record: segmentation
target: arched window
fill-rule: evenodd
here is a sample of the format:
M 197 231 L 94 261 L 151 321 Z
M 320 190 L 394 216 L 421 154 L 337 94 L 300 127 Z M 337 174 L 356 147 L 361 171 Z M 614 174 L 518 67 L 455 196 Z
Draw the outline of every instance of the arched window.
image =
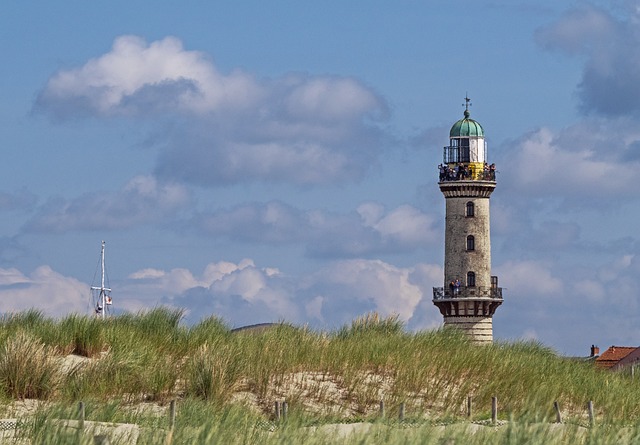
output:
M 466 250 L 468 251 L 472 251 L 475 250 L 475 243 L 474 236 L 470 235 L 468 236 L 467 237 L 467 246 Z
M 466 216 L 469 217 L 474 217 L 475 209 L 474 202 L 470 201 L 466 203 Z
M 467 287 L 475 287 L 475 273 L 470 271 L 470 272 L 467 273 Z

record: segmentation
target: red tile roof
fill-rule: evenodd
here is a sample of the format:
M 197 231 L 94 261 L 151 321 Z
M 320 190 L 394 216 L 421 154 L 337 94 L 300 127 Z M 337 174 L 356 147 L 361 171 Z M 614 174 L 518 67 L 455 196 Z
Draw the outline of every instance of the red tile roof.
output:
M 607 369 L 613 366 L 632 352 L 637 349 L 637 347 L 611 346 L 595 360 L 597 367 L 603 369 Z

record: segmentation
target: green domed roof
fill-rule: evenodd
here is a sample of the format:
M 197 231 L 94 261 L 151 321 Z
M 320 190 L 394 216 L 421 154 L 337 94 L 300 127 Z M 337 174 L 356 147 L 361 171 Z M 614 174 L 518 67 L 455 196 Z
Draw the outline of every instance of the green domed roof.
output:
M 465 110 L 464 115 L 465 117 L 452 125 L 450 132 L 450 137 L 484 137 L 484 132 L 482 126 L 478 122 L 474 120 L 469 118 L 470 114 L 468 110 Z

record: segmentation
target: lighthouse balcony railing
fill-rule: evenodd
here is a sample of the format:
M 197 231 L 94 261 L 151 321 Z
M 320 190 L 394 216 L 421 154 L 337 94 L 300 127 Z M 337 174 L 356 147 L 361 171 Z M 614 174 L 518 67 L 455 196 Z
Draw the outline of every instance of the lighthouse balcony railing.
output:
M 433 288 L 433 299 L 436 300 L 461 299 L 475 299 L 479 298 L 484 299 L 490 299 L 501 300 L 503 299 L 501 287 L 485 287 L 475 286 L 463 287 L 452 288 L 436 287 Z
M 490 168 L 487 170 L 481 168 L 457 167 L 449 167 L 445 165 L 439 166 L 439 182 L 454 181 L 496 181 L 496 172 L 495 168 Z

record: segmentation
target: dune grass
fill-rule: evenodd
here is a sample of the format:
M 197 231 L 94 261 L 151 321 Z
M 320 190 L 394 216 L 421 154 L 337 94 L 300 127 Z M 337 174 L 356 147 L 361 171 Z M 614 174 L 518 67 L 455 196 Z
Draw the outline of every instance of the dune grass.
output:
M 178 400 L 180 411 L 173 439 L 189 435 L 199 438 L 222 434 L 221 416 L 232 422 L 257 424 L 272 421 L 274 400 L 287 400 L 292 420 L 299 428 L 281 433 L 294 437 L 303 425 L 357 421 L 378 422 L 379 403 L 384 400 L 388 413 L 396 413 L 399 404 L 405 404 L 408 418 L 428 429 L 435 423 L 466 422 L 467 397 L 473 398 L 473 420 L 490 418 L 491 396 L 498 396 L 500 419 L 517 419 L 520 424 L 547 422 L 554 418 L 553 401 L 559 401 L 566 423 L 587 425 L 586 403 L 591 400 L 594 404 L 599 425 L 635 425 L 640 417 L 640 386 L 627 375 L 596 370 L 591 362 L 562 358 L 552 350 L 536 342 L 499 343 L 478 348 L 456 331 L 407 332 L 397 317 L 382 318 L 374 314 L 366 314 L 334 332 L 322 332 L 281 323 L 260 332 L 245 331 L 233 333 L 221 319 L 211 317 L 190 328 L 181 324 L 183 311 L 157 307 L 151 311 L 124 315 L 106 320 L 74 315 L 54 321 L 36 310 L 0 318 L 0 392 L 6 401 L 28 398 L 44 400 L 51 406 L 73 406 L 82 399 L 90 406 L 132 406 L 149 401 L 166 408 L 168 400 Z M 68 353 L 88 358 L 62 372 L 59 364 Z M 94 420 L 114 421 L 108 410 L 89 411 Z M 153 423 L 158 421 L 138 416 L 129 420 L 135 423 Z M 262 435 L 262 430 L 252 428 L 253 434 Z M 383 428 L 379 434 L 394 435 Z M 518 436 L 520 429 L 509 433 Z

